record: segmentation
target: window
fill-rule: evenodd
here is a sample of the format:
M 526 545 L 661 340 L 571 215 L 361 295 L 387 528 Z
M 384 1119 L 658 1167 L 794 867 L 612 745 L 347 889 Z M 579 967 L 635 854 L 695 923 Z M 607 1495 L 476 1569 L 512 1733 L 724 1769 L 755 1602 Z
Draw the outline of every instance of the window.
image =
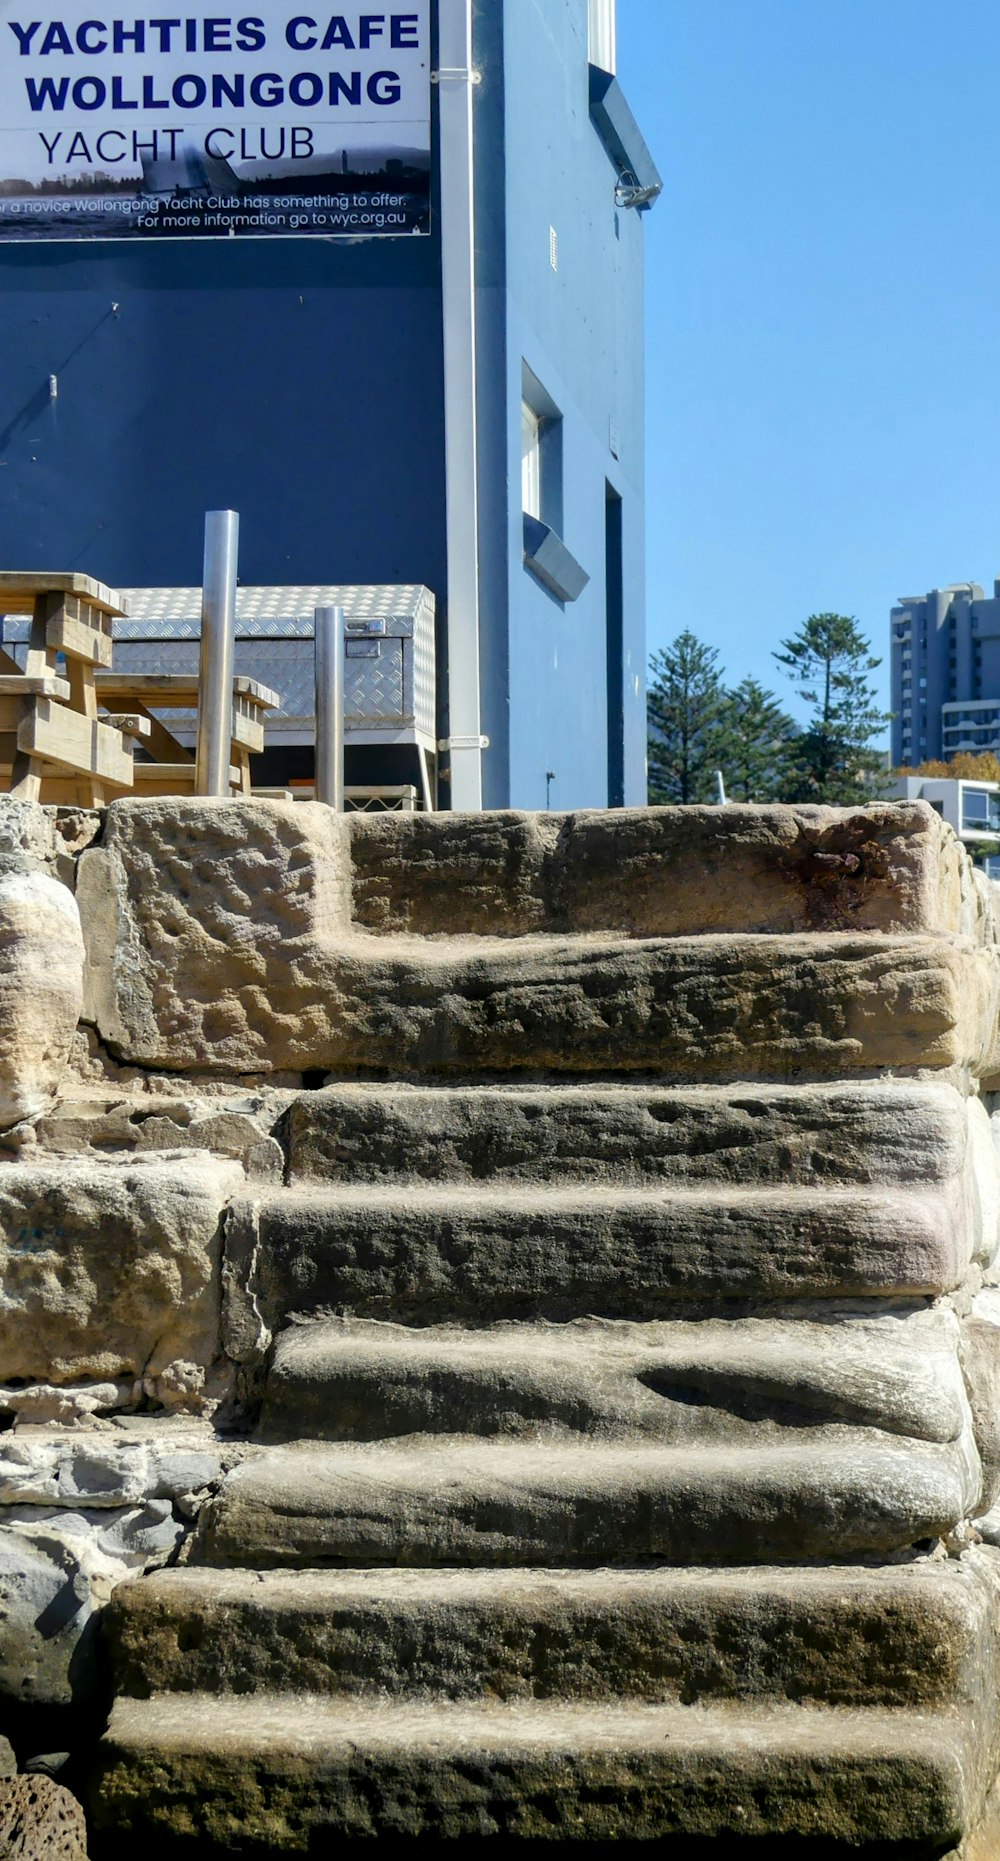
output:
M 522 361 L 521 449 L 522 471 L 522 509 L 524 514 L 542 522 L 561 536 L 563 527 L 562 448 L 563 421 L 559 408 L 530 368 Z
M 541 519 L 541 418 L 526 401 L 522 401 L 522 507 L 524 514 Z
M 589 62 L 600 69 L 613 75 L 616 71 L 616 0 L 589 0 Z
M 996 794 L 986 790 L 962 788 L 962 830 L 967 831 L 982 831 L 994 833 L 1000 830 L 1000 800 Z

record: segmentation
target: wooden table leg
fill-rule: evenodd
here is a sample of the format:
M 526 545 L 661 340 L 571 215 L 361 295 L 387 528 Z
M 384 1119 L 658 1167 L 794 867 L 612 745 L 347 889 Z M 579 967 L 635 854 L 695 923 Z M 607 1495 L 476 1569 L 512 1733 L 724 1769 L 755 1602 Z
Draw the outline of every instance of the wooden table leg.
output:
M 9 793 L 13 798 L 36 803 L 40 798 L 42 764 L 39 760 L 16 748 L 13 760 Z M 18 701 L 18 718 L 21 722 L 29 715 L 32 700 L 26 699 Z

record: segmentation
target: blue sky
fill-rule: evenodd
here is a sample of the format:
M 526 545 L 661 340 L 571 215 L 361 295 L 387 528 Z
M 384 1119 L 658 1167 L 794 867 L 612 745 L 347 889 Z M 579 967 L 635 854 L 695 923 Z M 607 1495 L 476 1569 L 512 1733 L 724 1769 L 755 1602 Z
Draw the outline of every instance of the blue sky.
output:
M 994 103 L 1000 64 L 1000 6 L 989 0 L 618 0 L 619 77 L 665 180 L 664 195 L 646 219 L 647 284 L 648 636 L 651 652 L 686 625 L 719 650 L 731 681 L 753 672 L 789 702 L 790 693 L 769 652 L 813 610 L 855 613 L 877 652 L 887 658 L 888 611 L 896 597 L 969 578 L 991 587 L 1000 570 L 1000 115 Z

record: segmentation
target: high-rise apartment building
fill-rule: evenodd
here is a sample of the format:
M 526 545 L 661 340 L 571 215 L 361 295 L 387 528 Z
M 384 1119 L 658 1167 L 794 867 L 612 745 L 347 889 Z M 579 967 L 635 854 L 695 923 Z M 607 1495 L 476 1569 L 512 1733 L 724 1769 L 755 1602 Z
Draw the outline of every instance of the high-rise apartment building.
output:
M 1000 750 L 1000 578 L 990 598 L 977 583 L 967 582 L 929 591 L 925 596 L 903 597 L 891 612 L 890 651 L 893 764 L 915 765 L 928 759 L 947 758 L 959 751 Z

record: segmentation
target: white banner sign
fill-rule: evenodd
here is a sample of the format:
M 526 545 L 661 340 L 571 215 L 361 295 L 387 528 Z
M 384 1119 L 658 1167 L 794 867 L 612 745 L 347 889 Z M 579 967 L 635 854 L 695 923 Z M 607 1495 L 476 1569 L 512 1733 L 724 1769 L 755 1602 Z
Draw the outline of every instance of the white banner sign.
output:
M 335 12 L 263 0 L 246 14 L 183 6 L 179 16 L 111 13 L 101 15 L 99 0 L 70 0 L 50 13 L 36 0 L 0 0 L 0 240 L 273 235 L 363 236 L 426 233 L 430 223 L 430 0 L 405 0 L 391 11 L 367 6 Z

